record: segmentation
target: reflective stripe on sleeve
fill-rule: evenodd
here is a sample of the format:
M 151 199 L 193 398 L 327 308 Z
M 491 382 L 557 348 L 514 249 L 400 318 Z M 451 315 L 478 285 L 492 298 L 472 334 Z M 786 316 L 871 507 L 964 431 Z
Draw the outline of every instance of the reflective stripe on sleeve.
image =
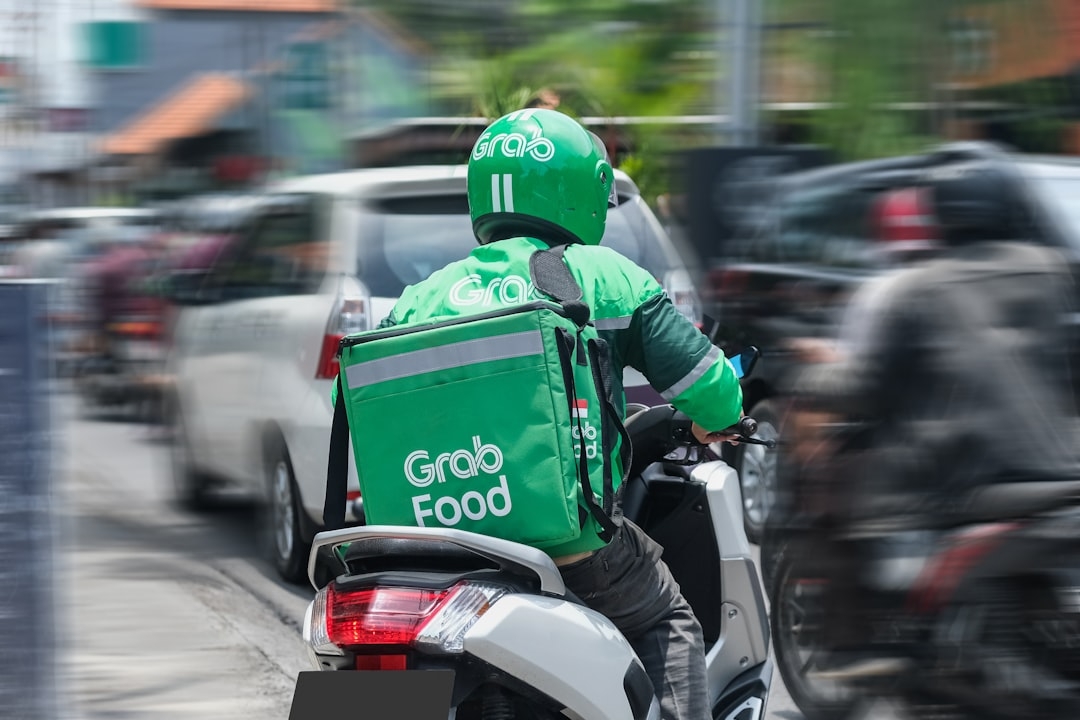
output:
M 619 330 L 629 328 L 633 317 L 629 315 L 620 317 L 597 319 L 592 322 L 597 330 Z
M 721 352 L 714 345 L 689 373 L 661 393 L 662 398 L 670 402 L 689 389 L 698 380 L 705 375 L 714 364 L 721 359 Z
M 458 342 L 436 347 L 413 351 L 358 363 L 345 368 L 347 385 L 352 388 L 484 362 L 538 355 L 544 353 L 543 340 L 540 331 L 531 330 L 522 332 Z

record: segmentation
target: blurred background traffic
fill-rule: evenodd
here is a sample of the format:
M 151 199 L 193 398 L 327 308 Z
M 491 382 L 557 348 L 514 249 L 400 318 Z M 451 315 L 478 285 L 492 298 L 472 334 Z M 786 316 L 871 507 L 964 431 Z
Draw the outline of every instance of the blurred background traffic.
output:
M 66 431 L 98 438 L 84 423 L 108 419 L 139 423 L 163 459 L 152 479 L 183 512 L 210 507 L 223 488 L 239 488 L 261 500 L 253 550 L 278 582 L 300 582 L 321 517 L 337 340 L 379 323 L 403 288 L 472 249 L 462 166 L 486 123 L 507 111 L 551 107 L 575 116 L 604 140 L 618 170 L 619 203 L 603 241 L 653 272 L 681 312 L 700 324 L 715 318 L 726 347 L 760 346 L 760 367 L 744 388 L 746 412 L 758 419 L 760 436 L 807 443 L 785 430 L 792 377 L 808 362 L 807 340 L 836 340 L 847 301 L 859 287 L 902 264 L 898 252 L 932 248 L 942 232 L 925 179 L 957 167 L 1001 167 L 1013 180 L 993 199 L 1016 210 L 1024 241 L 1055 248 L 1069 265 L 1080 255 L 1080 2 L 1071 0 L 40 0 L 0 0 L 0 280 L 47 279 L 47 306 L 35 330 L 48 343 L 47 372 L 76 411 Z M 770 514 L 785 497 L 785 444 L 722 449 L 741 476 L 744 526 L 752 542 L 767 541 Z M 143 466 L 116 447 L 114 472 L 143 476 Z M 650 400 L 643 378 L 630 372 L 630 399 Z
M 655 273 L 685 315 L 718 317 L 727 342 L 762 346 L 773 362 L 747 387 L 748 409 L 765 420 L 762 433 L 775 432 L 777 391 L 788 338 L 826 335 L 849 291 L 891 263 L 881 239 L 930 239 L 933 217 L 901 193 L 927 168 L 981 158 L 1018 167 L 1039 238 L 1071 250 L 1080 242 L 1073 196 L 1080 178 L 1076 67 L 1080 67 L 1080 6 L 1068 0 L 955 0 L 951 2 L 717 0 L 456 2 L 307 0 L 99 0 L 8 5 L 2 40 L 0 115 L 0 276 L 64 279 L 48 314 L 55 373 L 73 379 L 90 403 L 125 408 L 147 421 L 167 422 L 165 361 L 180 306 L 220 306 L 229 275 L 258 274 L 250 248 L 237 258 L 233 241 L 262 223 L 266 253 L 304 252 L 305 278 L 297 285 L 280 266 L 244 297 L 328 293 L 340 298 L 325 338 L 380 320 L 368 296 L 390 298 L 440 264 L 415 265 L 418 255 L 448 261 L 470 248 L 463 203 L 438 189 L 366 192 L 372 217 L 393 217 L 336 252 L 344 233 L 331 204 L 265 225 L 265 201 L 289 179 L 356 169 L 371 171 L 411 166 L 460 165 L 488 119 L 522 107 L 554 107 L 573 115 L 599 134 L 634 187 L 638 208 L 617 212 L 609 242 Z M 759 537 L 774 487 L 772 455 L 747 448 L 735 459 L 747 485 L 745 518 L 751 538 Z M 316 339 L 307 375 L 325 379 L 322 337 Z M 351 181 L 329 179 L 305 197 L 327 199 Z M 330 285 L 338 272 L 357 276 L 362 287 L 350 292 Z M 457 214 L 454 230 L 431 216 Z M 368 256 L 361 267 L 333 255 Z

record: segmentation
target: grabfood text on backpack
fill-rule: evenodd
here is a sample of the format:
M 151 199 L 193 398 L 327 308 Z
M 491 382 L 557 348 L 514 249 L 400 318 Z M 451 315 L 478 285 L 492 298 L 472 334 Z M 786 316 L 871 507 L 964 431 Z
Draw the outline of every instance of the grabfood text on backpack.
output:
M 465 480 L 496 477 L 498 481 L 484 492 L 474 487 L 460 494 L 462 485 L 455 482 L 442 491 L 452 493 L 434 499 L 431 493 L 412 496 L 412 504 L 417 526 L 426 527 L 425 518 L 433 517 L 444 526 L 451 527 L 459 524 L 463 517 L 473 521 L 483 520 L 488 513 L 501 518 L 512 512 L 512 502 L 505 474 L 498 474 L 503 467 L 504 459 L 502 450 L 494 444 L 482 443 L 480 435 L 472 437 L 473 448 L 440 453 L 433 460 L 428 450 L 416 450 L 407 456 L 404 463 L 404 474 L 409 483 L 418 488 L 427 488 L 434 483 L 444 484 L 449 477 Z

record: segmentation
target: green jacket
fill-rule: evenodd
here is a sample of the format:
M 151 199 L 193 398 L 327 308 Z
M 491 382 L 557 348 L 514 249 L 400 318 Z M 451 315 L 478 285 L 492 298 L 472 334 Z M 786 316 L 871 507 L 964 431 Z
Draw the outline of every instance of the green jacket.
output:
M 604 247 L 576 245 L 567 247 L 564 258 L 583 290 L 585 303 L 591 308 L 593 324 L 612 349 L 612 363 L 615 368 L 631 367 L 641 372 L 663 397 L 707 429 L 718 430 L 738 422 L 742 403 L 741 387 L 730 364 L 697 328 L 675 309 L 660 284 L 646 271 L 613 250 Z M 466 258 L 433 273 L 428 279 L 405 289 L 389 316 L 381 322 L 379 327 L 490 311 L 544 297 L 531 288 L 528 260 L 536 250 L 548 247 L 543 241 L 531 238 L 511 238 L 475 248 Z M 621 376 L 615 375 L 618 383 L 616 397 L 622 399 Z
M 620 370 L 628 366 L 640 371 L 663 397 L 707 429 L 716 431 L 737 423 L 742 407 L 742 389 L 730 363 L 689 320 L 676 310 L 655 277 L 616 252 L 601 246 L 571 245 L 566 250 L 564 258 L 581 287 L 598 334 L 609 343 L 613 368 Z M 476 247 L 466 259 L 448 265 L 420 283 L 406 288 L 389 316 L 381 322 L 380 327 L 487 312 L 544 297 L 532 288 L 528 261 L 534 252 L 549 246 L 539 239 L 518 237 Z M 604 544 L 588 527 L 578 540 L 546 551 L 555 557 L 596 549 Z M 612 374 L 620 413 L 626 409 L 621 371 Z

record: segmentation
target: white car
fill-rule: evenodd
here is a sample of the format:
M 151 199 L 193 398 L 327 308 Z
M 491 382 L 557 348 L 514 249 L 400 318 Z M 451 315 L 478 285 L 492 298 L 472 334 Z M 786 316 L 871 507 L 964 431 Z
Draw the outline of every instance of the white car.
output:
M 223 482 L 253 491 L 269 502 L 267 544 L 282 577 L 302 581 L 311 540 L 321 525 L 332 413 L 331 386 L 337 370 L 336 349 L 343 334 L 374 328 L 389 312 L 405 286 L 418 282 L 447 263 L 465 256 L 476 245 L 468 214 L 465 166 L 431 166 L 360 170 L 287 180 L 265 192 L 240 240 L 213 267 L 196 296 L 182 299 L 169 364 L 175 382 L 173 467 L 178 496 L 192 506 L 200 503 L 212 485 Z M 699 321 L 700 303 L 677 251 L 627 175 L 617 171 L 619 206 L 610 212 L 604 242 L 655 274 L 684 313 Z M 627 374 L 628 397 L 648 386 L 639 374 Z M 350 468 L 350 499 L 360 496 L 354 468 Z

